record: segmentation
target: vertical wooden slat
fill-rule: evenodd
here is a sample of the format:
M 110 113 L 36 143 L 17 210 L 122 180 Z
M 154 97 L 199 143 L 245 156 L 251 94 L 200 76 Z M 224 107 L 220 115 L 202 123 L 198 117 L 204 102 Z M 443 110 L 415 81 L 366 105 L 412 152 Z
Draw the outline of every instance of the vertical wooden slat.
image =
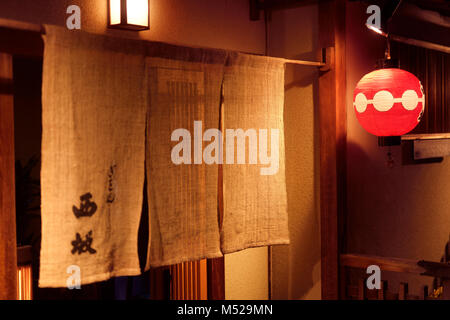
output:
M 178 296 L 177 300 L 182 300 L 183 289 L 182 276 L 182 266 L 181 264 L 177 264 L 177 292 Z
M 175 277 L 174 266 L 170 266 L 170 298 L 171 300 L 175 300 L 175 284 L 174 286 L 175 281 Z
M 202 299 L 201 286 L 201 261 L 199 261 L 197 262 L 197 266 L 196 283 L 197 299 L 200 300 Z
M 388 283 L 387 281 L 383 281 L 382 280 L 380 289 L 378 291 L 378 300 L 386 300 L 386 295 L 388 288 Z
M 174 300 L 179 300 L 178 291 L 179 286 L 178 279 L 178 265 L 175 265 L 174 268 L 174 276 L 175 274 L 174 281 L 174 293 L 175 295 Z
M 188 289 L 190 284 L 188 281 L 188 262 L 184 262 L 183 265 L 183 273 L 184 291 L 183 300 L 187 300 L 188 298 Z
M 400 283 L 399 288 L 399 294 L 398 299 L 401 300 L 407 300 L 408 292 L 408 284 L 406 283 Z
M 443 286 L 442 300 L 450 300 L 450 280 L 447 279 L 443 279 L 442 287 Z
M 339 299 L 339 253 L 341 244 L 339 240 L 344 225 L 341 220 L 344 216 L 346 201 L 345 188 L 346 172 L 346 104 L 345 95 L 346 89 L 345 66 L 345 11 L 346 5 L 344 0 L 319 1 L 319 46 L 323 48 L 329 48 L 329 70 L 320 72 L 319 85 L 319 100 L 320 144 L 320 189 L 321 237 L 322 299 Z
M 182 300 L 183 298 L 183 285 L 182 268 L 182 264 L 178 264 L 177 267 L 178 273 L 177 271 L 178 283 L 178 290 L 177 288 L 178 294 L 178 300 Z
M 192 262 L 191 265 L 191 279 L 192 285 L 191 296 L 192 300 L 195 300 L 195 290 L 196 292 L 195 285 L 195 275 L 194 270 L 195 262 Z
M 339 279 L 340 293 L 340 299 L 342 300 L 346 300 L 348 299 L 347 286 L 347 268 L 341 265 L 339 273 L 340 275 Z
M 32 270 L 31 265 L 27 265 L 25 266 L 19 266 L 17 269 L 17 295 L 16 299 L 19 300 L 32 300 Z
M 8 89 L 13 80 L 12 59 L 12 55 L 0 53 L 0 80 L 2 83 L 2 89 L 0 93 L 0 300 L 12 300 L 17 298 L 17 268 L 15 206 L 15 198 L 14 133 L 13 93 L 3 89 Z
M 175 287 L 175 291 L 174 289 L 175 296 L 174 300 L 179 300 L 179 287 L 178 278 L 179 280 L 178 273 L 178 265 L 175 265 L 174 268 L 175 280 L 174 278 Z
M 170 299 L 175 300 L 175 278 L 176 280 L 175 268 L 174 266 L 170 266 L 170 274 L 171 276 L 170 280 L 171 294 Z
M 197 272 L 197 267 L 198 263 L 197 261 L 193 263 L 192 271 L 193 277 L 194 288 L 193 289 L 193 298 L 194 300 L 198 300 L 197 289 L 196 282 L 197 276 L 196 278 Z
M 188 295 L 187 299 L 190 300 L 192 300 L 193 299 L 192 294 L 193 288 L 194 290 L 192 275 L 192 263 L 190 260 L 188 263 L 188 279 L 189 287 L 188 285 L 189 290 L 188 291 Z
M 22 283 L 22 271 L 20 267 L 18 271 L 17 286 L 17 293 L 18 300 L 22 300 L 22 289 L 21 285 Z
M 200 263 L 200 271 L 201 269 L 200 276 L 200 289 L 201 295 L 199 299 L 202 300 L 207 300 L 208 298 L 208 288 L 207 269 L 207 260 L 201 260 Z
M 170 300 L 174 300 L 174 277 L 173 266 L 171 266 L 169 267 L 170 273 Z
M 208 300 L 208 284 L 207 261 L 205 258 L 204 260 L 180 263 L 169 267 L 171 277 L 170 284 L 170 300 Z
M 358 300 L 365 300 L 366 298 L 366 280 L 364 279 L 359 279 L 358 284 Z
M 431 76 L 432 75 L 432 71 L 430 65 L 430 55 L 427 54 L 425 55 L 426 59 L 425 58 L 426 64 L 425 66 L 426 70 L 426 78 L 427 88 L 429 88 L 433 86 L 433 80 Z M 427 112 L 428 114 L 428 119 L 427 132 L 434 132 L 434 118 L 433 114 L 434 108 L 428 108 Z M 430 106 L 430 104 L 434 99 L 433 100 L 433 95 L 428 94 L 427 96 L 426 94 L 427 105 Z
M 429 294 L 428 291 L 428 285 L 427 287 L 426 285 L 422 287 L 420 298 L 421 300 L 425 300 L 427 299 Z

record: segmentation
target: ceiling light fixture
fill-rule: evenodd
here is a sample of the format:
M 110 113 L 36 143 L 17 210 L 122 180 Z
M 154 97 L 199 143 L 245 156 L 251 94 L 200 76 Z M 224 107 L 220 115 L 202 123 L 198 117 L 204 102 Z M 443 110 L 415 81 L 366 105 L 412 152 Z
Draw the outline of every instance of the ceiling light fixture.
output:
M 136 31 L 149 30 L 149 0 L 108 0 L 108 27 L 110 28 L 130 30 Z

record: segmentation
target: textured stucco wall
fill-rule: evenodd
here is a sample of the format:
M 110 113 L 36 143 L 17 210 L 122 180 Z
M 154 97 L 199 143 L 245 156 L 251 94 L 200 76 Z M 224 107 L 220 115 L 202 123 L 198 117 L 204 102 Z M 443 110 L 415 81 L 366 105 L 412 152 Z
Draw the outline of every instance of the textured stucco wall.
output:
M 286 67 L 285 100 L 286 168 L 290 236 L 292 243 L 288 246 L 274 247 L 272 255 L 272 298 L 277 299 L 320 299 L 320 215 L 318 203 L 319 178 L 318 163 L 319 158 L 318 139 L 318 113 L 316 109 L 318 97 L 318 68 L 288 64 Z M 270 23 L 269 54 L 294 59 L 318 61 L 318 5 L 311 5 L 292 9 L 274 12 Z

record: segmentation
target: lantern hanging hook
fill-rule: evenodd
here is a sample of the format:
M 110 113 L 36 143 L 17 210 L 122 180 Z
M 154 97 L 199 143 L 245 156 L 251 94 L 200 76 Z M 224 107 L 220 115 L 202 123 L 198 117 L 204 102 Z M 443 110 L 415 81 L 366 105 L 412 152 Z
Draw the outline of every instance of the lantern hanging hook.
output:
M 390 60 L 391 58 L 390 41 L 390 37 L 389 32 L 386 36 L 386 43 L 385 58 L 386 60 Z

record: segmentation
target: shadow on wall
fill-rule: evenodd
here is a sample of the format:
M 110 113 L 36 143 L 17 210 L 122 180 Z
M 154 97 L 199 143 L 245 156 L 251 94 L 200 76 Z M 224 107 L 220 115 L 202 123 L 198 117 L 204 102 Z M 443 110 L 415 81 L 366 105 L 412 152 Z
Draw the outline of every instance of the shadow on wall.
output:
M 314 93 L 314 103 L 318 103 L 318 85 L 317 70 L 313 67 L 305 67 L 297 66 L 292 69 L 292 81 L 286 82 L 285 87 L 286 92 L 291 89 L 300 88 L 307 88 L 313 85 Z M 316 53 L 311 51 L 294 56 L 290 59 L 299 60 L 307 60 L 316 61 L 314 57 Z

